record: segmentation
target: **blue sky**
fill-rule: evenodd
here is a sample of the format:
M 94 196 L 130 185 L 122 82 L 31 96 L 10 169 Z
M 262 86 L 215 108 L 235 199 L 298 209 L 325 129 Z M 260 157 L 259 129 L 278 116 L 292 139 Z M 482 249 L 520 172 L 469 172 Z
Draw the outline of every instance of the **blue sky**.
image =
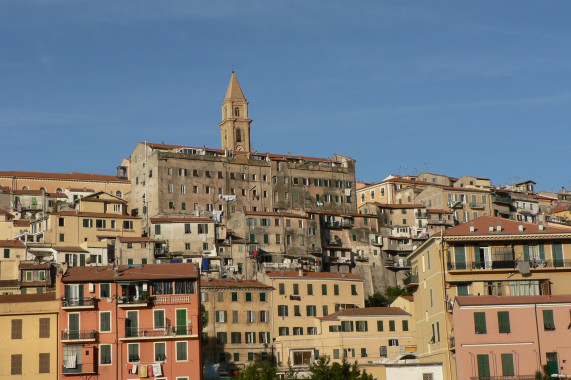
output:
M 0 3 L 0 170 L 112 173 L 124 157 L 128 157 L 139 141 L 219 148 L 221 106 L 233 66 L 250 105 L 252 146 L 255 151 L 325 157 L 338 153 L 357 159 L 357 180 L 379 181 L 391 173 L 404 175 L 428 171 L 456 176 L 471 175 L 491 178 L 495 185 L 533 179 L 543 191 L 571 187 L 571 22 L 571 2 L 565 1 L 303 1 L 171 0 L 151 1 L 19 0 Z

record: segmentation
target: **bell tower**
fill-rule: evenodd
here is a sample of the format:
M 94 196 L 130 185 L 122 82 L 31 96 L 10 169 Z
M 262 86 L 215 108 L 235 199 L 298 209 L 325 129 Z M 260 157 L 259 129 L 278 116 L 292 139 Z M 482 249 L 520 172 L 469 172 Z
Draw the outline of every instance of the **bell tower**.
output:
M 225 98 L 221 106 L 222 110 L 222 120 L 219 125 L 221 129 L 222 149 L 240 151 L 245 151 L 249 152 L 251 150 L 250 137 L 250 124 L 252 120 L 248 118 L 248 103 L 245 98 L 239 84 L 233 70 Z

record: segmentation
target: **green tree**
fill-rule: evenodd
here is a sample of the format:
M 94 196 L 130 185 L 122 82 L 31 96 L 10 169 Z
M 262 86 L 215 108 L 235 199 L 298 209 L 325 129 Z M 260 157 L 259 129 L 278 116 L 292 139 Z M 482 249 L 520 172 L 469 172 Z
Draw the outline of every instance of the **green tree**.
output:
M 238 375 L 233 378 L 236 380 L 279 380 L 280 378 L 277 373 L 277 367 L 268 361 L 263 361 L 260 363 L 253 363 L 248 365 L 239 372 Z M 291 369 L 286 374 L 285 379 L 290 380 L 296 379 L 295 374 Z
M 386 288 L 385 293 L 387 299 L 389 303 L 391 303 L 398 297 L 402 295 L 410 295 L 412 291 L 408 288 L 402 288 L 398 286 L 392 287 L 391 288 L 390 286 Z
M 376 307 L 387 306 L 389 303 L 387 299 L 383 294 L 379 293 L 375 293 L 371 295 L 365 300 L 365 306 L 368 307 Z
M 201 304 L 200 309 L 201 307 L 201 326 L 203 330 L 208 324 L 208 312 L 205 308 L 204 304 Z
M 360 371 L 356 361 L 354 364 L 350 365 L 345 357 L 341 363 L 336 362 L 330 365 L 330 358 L 327 356 L 320 356 L 316 362 L 310 365 L 309 371 L 311 376 L 307 379 L 314 380 L 373 380 L 372 375 L 367 374 L 366 370 Z

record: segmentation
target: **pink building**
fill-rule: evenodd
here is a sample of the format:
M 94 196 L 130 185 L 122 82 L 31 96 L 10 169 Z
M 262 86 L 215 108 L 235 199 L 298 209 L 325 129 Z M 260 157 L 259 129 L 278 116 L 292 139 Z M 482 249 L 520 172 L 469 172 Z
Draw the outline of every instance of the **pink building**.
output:
M 457 379 L 534 379 L 534 373 L 545 365 L 549 366 L 551 374 L 571 374 L 571 322 L 570 318 L 571 302 L 571 295 L 543 296 L 458 296 L 453 309 L 454 329 L 454 341 L 452 345 L 456 351 Z
M 58 374 L 60 379 L 125 379 L 142 378 L 178 380 L 202 379 L 201 331 L 199 274 L 194 264 L 158 264 L 148 265 L 89 267 L 71 267 L 61 275 L 61 307 L 58 320 L 60 328 Z

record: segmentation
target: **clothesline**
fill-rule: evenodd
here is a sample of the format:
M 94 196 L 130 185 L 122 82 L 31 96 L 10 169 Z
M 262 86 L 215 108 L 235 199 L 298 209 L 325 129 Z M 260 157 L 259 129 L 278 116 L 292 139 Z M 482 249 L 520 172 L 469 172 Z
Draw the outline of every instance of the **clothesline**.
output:
M 135 374 L 141 377 L 162 376 L 162 369 L 160 363 L 142 364 L 137 364 L 130 363 L 126 364 L 127 368 L 129 374 Z

